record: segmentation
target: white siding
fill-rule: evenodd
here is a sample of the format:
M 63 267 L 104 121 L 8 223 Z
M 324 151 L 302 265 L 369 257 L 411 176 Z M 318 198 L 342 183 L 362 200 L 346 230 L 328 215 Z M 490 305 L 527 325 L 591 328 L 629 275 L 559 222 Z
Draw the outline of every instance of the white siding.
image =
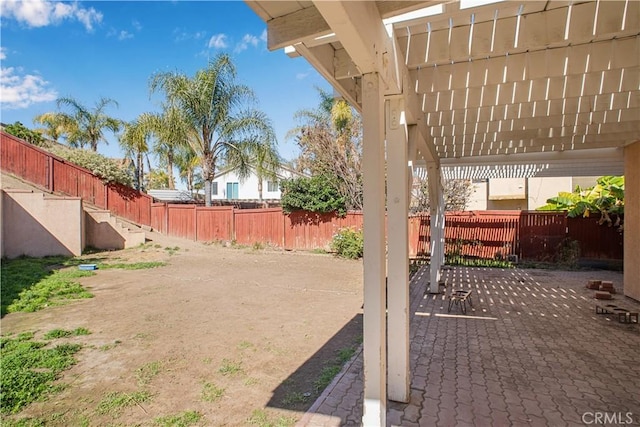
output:
M 235 171 L 230 171 L 217 176 L 214 180 L 218 185 L 218 193 L 211 196 L 213 200 L 220 200 L 227 199 L 227 183 L 238 183 L 238 200 L 259 200 L 258 181 L 256 174 L 252 172 L 244 181 L 239 179 Z M 281 192 L 278 186 L 276 191 L 269 191 L 268 180 L 264 179 L 262 186 L 262 199 L 281 199 Z M 282 179 L 293 177 L 293 173 L 285 169 L 280 169 L 278 176 Z

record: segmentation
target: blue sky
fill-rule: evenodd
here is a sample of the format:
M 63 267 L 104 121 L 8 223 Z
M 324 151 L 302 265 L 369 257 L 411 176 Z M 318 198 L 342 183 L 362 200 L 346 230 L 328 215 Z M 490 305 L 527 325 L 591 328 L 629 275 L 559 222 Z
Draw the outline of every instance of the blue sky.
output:
M 1 76 L 0 85 L 1 121 L 7 124 L 19 121 L 33 129 L 33 117 L 44 112 L 56 111 L 55 98 L 70 96 L 87 106 L 93 106 L 102 97 L 115 99 L 120 107 L 107 110 L 111 116 L 129 121 L 144 112 L 159 111 L 159 96 L 150 98 L 148 87 L 149 78 L 156 72 L 177 71 L 192 75 L 219 52 L 230 53 L 238 70 L 238 81 L 251 87 L 257 95 L 258 105 L 271 119 L 277 134 L 280 154 L 287 159 L 294 158 L 298 151 L 294 142 L 285 140 L 285 133 L 295 125 L 294 115 L 297 110 L 316 107 L 319 101 L 315 87 L 331 88 L 303 58 L 290 59 L 282 50 L 269 52 L 266 47 L 266 25 L 243 1 L 151 1 L 47 2 L 40 0 L 25 2 L 2 0 L 0 44 Z M 109 144 L 99 146 L 99 152 L 114 157 L 122 157 L 116 138 L 109 134 Z

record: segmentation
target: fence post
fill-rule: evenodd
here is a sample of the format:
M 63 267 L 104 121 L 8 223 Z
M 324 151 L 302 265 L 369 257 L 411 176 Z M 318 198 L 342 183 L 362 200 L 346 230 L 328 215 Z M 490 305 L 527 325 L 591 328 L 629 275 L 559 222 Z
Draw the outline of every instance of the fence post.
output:
M 48 183 L 47 188 L 52 194 L 54 190 L 54 186 L 53 157 L 49 155 L 47 156 L 48 174 Z
M 282 249 L 285 249 L 286 247 L 286 215 L 283 210 L 281 210 L 283 226 L 282 233 Z
M 198 217 L 197 213 L 198 207 L 196 204 L 194 207 L 194 241 L 197 241 L 198 231 Z
M 236 239 L 236 218 L 235 220 L 236 211 L 235 207 L 232 206 L 231 211 L 232 215 L 231 216 L 231 241 L 235 241 Z
M 165 202 L 164 205 L 163 209 L 164 215 L 164 233 L 165 235 L 169 235 L 169 229 L 168 231 L 169 221 L 169 212 L 168 203 Z

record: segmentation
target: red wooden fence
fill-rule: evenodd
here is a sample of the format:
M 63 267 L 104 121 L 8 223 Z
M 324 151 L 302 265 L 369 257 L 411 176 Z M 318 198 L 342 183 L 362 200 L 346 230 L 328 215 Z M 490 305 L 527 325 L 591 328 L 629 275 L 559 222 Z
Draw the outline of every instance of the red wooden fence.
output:
M 264 243 L 287 249 L 309 250 L 319 248 L 328 249 L 333 235 L 341 228 L 350 227 L 361 229 L 363 224 L 363 213 L 351 212 L 341 219 L 334 214 L 321 214 L 298 212 L 286 215 L 279 209 L 262 209 L 240 210 L 229 207 L 205 207 L 193 205 L 169 205 L 153 202 L 150 196 L 119 184 L 107 184 L 87 170 L 1 131 L 0 167 L 5 171 L 21 177 L 49 191 L 82 198 L 100 208 L 107 209 L 120 216 L 142 225 L 150 225 L 153 229 L 169 235 L 201 241 L 234 240 L 242 244 Z M 447 213 L 445 223 L 445 251 L 450 253 L 491 259 L 499 255 L 518 254 L 521 259 L 528 259 L 553 261 L 559 245 L 567 238 L 579 241 L 582 258 L 622 260 L 622 234 L 614 227 L 600 226 L 594 218 L 569 218 L 562 212 L 476 211 L 470 212 Z M 417 215 L 409 217 L 409 251 L 411 257 L 428 255 L 430 251 L 430 219 L 428 215 Z
M 99 208 L 108 210 L 117 215 L 141 225 L 151 225 L 151 205 L 153 200 L 151 196 L 120 184 L 107 184 L 88 170 L 67 161 L 35 146 L 4 132 L 0 132 L 0 166 L 2 170 L 18 176 L 48 191 L 75 197 L 80 197 Z

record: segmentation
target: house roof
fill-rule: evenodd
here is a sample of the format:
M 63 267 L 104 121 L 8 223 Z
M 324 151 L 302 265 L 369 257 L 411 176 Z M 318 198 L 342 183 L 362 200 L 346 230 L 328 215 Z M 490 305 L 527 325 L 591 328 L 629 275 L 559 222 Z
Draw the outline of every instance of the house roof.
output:
M 598 168 L 588 174 L 618 174 L 623 170 L 622 148 L 640 139 L 640 1 L 528 1 L 437 0 L 433 1 L 249 1 L 245 2 L 267 23 L 269 50 L 284 48 L 292 56 L 304 56 L 356 110 L 362 107 L 362 75 L 379 71 L 384 83 L 386 95 L 399 95 L 405 104 L 406 124 L 416 125 L 420 136 L 416 164 L 422 160 L 440 163 L 445 176 L 519 176 L 532 173 L 552 176 L 575 175 L 575 166 L 584 160 L 584 167 Z M 541 167 L 525 168 L 533 162 Z M 591 149 L 593 154 L 576 154 Z
M 158 189 L 154 190 L 148 190 L 147 193 L 155 199 L 163 201 L 172 202 L 186 202 L 194 200 L 190 192 L 182 190 Z

